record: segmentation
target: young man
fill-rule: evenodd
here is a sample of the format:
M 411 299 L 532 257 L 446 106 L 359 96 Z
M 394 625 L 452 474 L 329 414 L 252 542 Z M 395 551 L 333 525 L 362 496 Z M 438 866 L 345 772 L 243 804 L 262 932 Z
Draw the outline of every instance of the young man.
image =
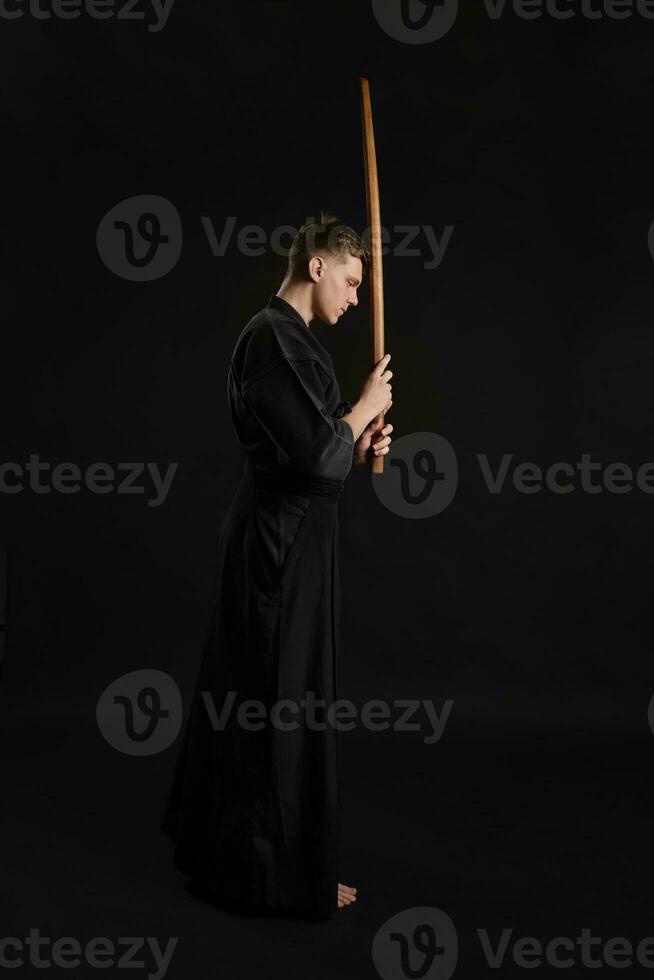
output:
M 352 406 L 341 398 L 330 355 L 308 327 L 315 317 L 333 325 L 356 301 L 369 254 L 356 232 L 324 213 L 319 224 L 307 223 L 297 232 L 289 256 L 289 269 L 277 294 L 253 317 L 238 337 L 227 373 L 228 403 L 234 430 L 245 455 L 241 480 L 220 532 L 216 586 L 208 638 L 163 827 L 176 840 L 175 863 L 219 903 L 244 911 L 294 914 L 321 919 L 356 900 L 356 889 L 338 882 L 338 737 L 328 708 L 336 701 L 336 668 L 341 599 L 337 504 L 350 468 L 389 451 L 391 424 L 380 428 L 376 418 L 393 405 L 387 354 L 363 382 L 359 400 Z

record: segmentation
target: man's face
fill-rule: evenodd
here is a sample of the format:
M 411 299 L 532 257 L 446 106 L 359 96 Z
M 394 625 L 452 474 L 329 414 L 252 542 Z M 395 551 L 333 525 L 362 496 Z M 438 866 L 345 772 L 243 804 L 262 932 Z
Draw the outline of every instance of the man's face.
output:
M 335 256 L 324 256 L 320 268 L 321 274 L 315 285 L 314 294 L 314 309 L 316 314 L 324 323 L 335 324 L 347 309 L 358 304 L 357 289 L 362 280 L 362 263 L 360 258 L 348 254 L 342 263 Z

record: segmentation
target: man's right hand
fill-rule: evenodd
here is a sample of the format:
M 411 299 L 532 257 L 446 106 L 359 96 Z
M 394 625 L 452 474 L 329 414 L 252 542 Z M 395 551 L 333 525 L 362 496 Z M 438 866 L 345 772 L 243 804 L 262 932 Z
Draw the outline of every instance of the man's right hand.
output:
M 392 403 L 392 387 L 388 380 L 394 375 L 392 371 L 385 369 L 392 355 L 386 353 L 375 366 L 362 386 L 359 403 L 365 405 L 370 420 L 374 419 L 383 412 L 387 411 Z

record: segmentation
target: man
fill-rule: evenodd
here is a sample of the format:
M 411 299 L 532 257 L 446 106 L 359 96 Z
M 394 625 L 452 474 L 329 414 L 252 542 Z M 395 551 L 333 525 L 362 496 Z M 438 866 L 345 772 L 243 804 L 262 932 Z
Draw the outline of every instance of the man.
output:
M 341 596 L 338 550 L 338 500 L 350 468 L 389 451 L 391 424 L 381 428 L 377 417 L 393 405 L 387 354 L 364 381 L 357 403 L 342 402 L 330 355 L 308 328 L 315 317 L 333 325 L 354 304 L 370 255 L 357 233 L 324 213 L 319 224 L 308 222 L 297 233 L 290 252 L 288 271 L 279 290 L 239 334 L 229 366 L 227 392 L 233 428 L 245 454 L 242 477 L 221 529 L 216 586 L 208 638 L 163 827 L 176 840 L 175 864 L 217 901 L 243 911 L 284 913 L 323 919 L 356 900 L 356 889 L 338 882 L 338 779 L 336 730 L 327 713 L 336 699 L 336 668 Z

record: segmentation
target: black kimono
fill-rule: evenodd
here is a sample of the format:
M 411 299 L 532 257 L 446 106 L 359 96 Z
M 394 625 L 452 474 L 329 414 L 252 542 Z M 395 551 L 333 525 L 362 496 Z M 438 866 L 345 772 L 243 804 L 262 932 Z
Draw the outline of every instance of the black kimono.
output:
M 299 313 L 283 299 L 273 296 L 240 333 L 228 368 L 228 402 L 235 433 L 245 452 L 242 477 L 221 529 L 218 551 L 218 568 L 210 629 L 162 829 L 176 839 L 174 864 L 225 904 L 251 910 L 283 909 L 324 918 L 337 909 L 339 823 L 338 819 L 337 734 L 326 713 L 336 698 L 336 666 L 341 595 L 338 554 L 338 501 L 353 461 L 354 433 L 342 416 L 351 406 L 341 399 L 330 355 L 311 332 Z M 266 707 L 247 715 L 260 729 L 252 732 L 236 718 L 239 705 L 252 698 Z M 277 724 L 271 724 L 271 706 L 287 698 L 300 709 L 281 708 Z M 216 721 L 232 691 L 233 707 L 223 726 Z M 302 707 L 303 699 L 325 702 L 308 716 Z

